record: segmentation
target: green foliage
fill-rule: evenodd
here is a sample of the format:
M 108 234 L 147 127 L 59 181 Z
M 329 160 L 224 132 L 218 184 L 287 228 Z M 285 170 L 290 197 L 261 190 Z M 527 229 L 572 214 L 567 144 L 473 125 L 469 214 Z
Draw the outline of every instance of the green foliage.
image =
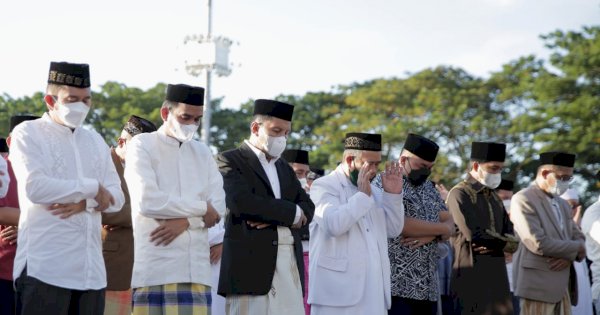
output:
M 435 140 L 441 146 L 432 178 L 450 187 L 458 182 L 467 169 L 471 141 L 500 141 L 508 144 L 507 172 L 509 177 L 516 178 L 521 187 L 529 183 L 534 175 L 538 153 L 545 150 L 560 150 L 577 153 L 576 174 L 580 192 L 586 190 L 585 201 L 600 189 L 593 176 L 600 167 L 600 26 L 585 27 L 580 31 L 556 31 L 541 37 L 551 54 L 547 61 L 531 56 L 525 56 L 509 62 L 487 79 L 475 77 L 460 68 L 445 66 L 427 69 L 401 77 L 376 79 L 366 82 L 334 87 L 331 91 L 309 92 L 303 95 L 278 95 L 276 99 L 296 106 L 288 147 L 310 150 L 311 165 L 332 170 L 340 161 L 343 148 L 342 141 L 346 132 L 374 132 L 383 134 L 384 144 L 383 156 L 385 160 L 397 159 L 408 133 L 417 133 Z M 165 95 L 166 84 L 160 83 L 146 91 L 115 82 L 106 82 L 93 97 L 93 108 L 87 120 L 110 144 L 114 143 L 125 121 L 133 114 L 148 118 L 158 125 L 162 123 L 159 110 Z M 248 138 L 253 105 L 251 99 L 242 104 L 239 109 L 221 108 L 221 99 L 212 100 L 211 144 L 218 152 L 234 148 Z M 0 133 L 7 134 L 10 115 L 28 113 L 39 115 L 46 111 L 42 92 L 33 95 L 15 99 L 5 94 L 0 97 Z

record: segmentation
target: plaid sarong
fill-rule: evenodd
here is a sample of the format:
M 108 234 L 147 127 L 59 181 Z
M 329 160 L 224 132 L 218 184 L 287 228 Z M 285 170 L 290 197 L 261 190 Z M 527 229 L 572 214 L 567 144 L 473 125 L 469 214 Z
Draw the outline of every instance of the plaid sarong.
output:
M 209 286 L 193 283 L 178 283 L 176 284 L 169 284 L 145 287 L 134 289 L 133 296 L 133 315 L 210 315 L 211 295 L 211 290 Z
M 130 315 L 132 308 L 131 309 L 132 301 L 132 293 L 131 289 L 124 291 L 110 291 L 108 289 L 105 293 L 105 304 L 104 315 Z

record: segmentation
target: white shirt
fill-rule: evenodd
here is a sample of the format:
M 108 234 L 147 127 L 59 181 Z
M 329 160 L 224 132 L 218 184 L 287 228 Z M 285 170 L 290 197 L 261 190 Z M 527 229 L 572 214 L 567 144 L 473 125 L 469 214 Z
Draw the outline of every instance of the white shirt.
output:
M 101 230 L 101 213 L 92 208 L 98 204 L 94 201 L 100 183 L 111 193 L 116 203 L 104 212 L 115 212 L 120 210 L 124 202 L 124 198 L 119 178 L 112 161 L 109 148 L 101 137 L 95 131 L 79 128 L 72 130 L 51 120 L 47 112 L 42 118 L 21 123 L 13 130 L 10 156 L 15 176 L 18 180 L 18 192 L 21 213 L 19 223 L 18 243 L 13 275 L 16 280 L 27 265 L 27 275 L 49 284 L 63 288 L 79 290 L 100 289 L 106 287 L 106 274 L 102 253 Z M 55 216 L 47 210 L 50 205 L 57 203 L 73 203 L 87 199 L 88 209 L 65 219 Z
M 141 134 L 135 137 L 128 143 L 126 157 L 127 164 L 124 174 L 130 194 L 135 253 L 132 280 L 132 288 L 173 283 L 198 283 L 211 286 L 211 269 L 209 257 L 208 229 L 204 227 L 203 216 L 207 210 L 207 203 L 209 201 L 222 218 L 225 214 L 225 193 L 223 189 L 223 180 L 210 150 L 205 144 L 194 140 L 182 143 L 167 135 L 164 124 L 157 132 Z M 188 218 L 191 226 L 168 245 L 157 246 L 150 241 L 150 233 L 159 226 L 159 219 Z
M 5 197 L 8 191 L 9 184 L 10 182 L 10 178 L 8 173 L 6 160 L 3 157 L 0 162 L 0 171 L 4 175 L 0 175 L 0 181 L 1 185 L 0 190 L 0 198 L 1 198 Z
M 257 148 L 251 143 L 246 139 L 245 142 L 252 150 L 256 155 L 268 178 L 275 197 L 277 199 L 281 199 L 281 192 L 279 180 L 275 163 L 279 158 L 272 158 L 269 162 L 267 159 L 265 153 Z M 297 224 L 301 217 L 301 213 L 302 209 L 296 204 L 296 209 L 295 218 L 293 224 Z
M 596 300 L 596 299 L 600 298 L 600 200 L 589 207 L 584 213 L 581 224 L 582 230 L 585 235 L 586 252 L 587 258 L 593 262 L 590 267 L 592 275 L 592 299 Z
M 559 205 L 556 199 L 557 197 L 552 198 L 548 197 L 546 197 L 551 206 L 558 223 L 561 230 L 561 231 L 564 230 L 564 223 L 563 218 L 561 214 L 561 210 Z

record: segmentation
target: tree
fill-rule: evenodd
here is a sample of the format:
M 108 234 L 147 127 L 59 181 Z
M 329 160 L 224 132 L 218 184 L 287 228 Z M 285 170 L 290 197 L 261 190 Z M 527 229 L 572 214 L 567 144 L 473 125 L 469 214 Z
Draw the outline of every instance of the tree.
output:
M 26 114 L 30 114 L 40 116 L 47 110 L 46 105 L 43 99 L 44 94 L 40 92 L 36 92 L 31 97 L 27 96 L 17 99 L 15 99 L 6 94 L 0 97 L 0 133 L 3 137 L 7 136 L 9 131 L 10 117 L 15 115 Z
M 86 122 L 92 126 L 96 131 L 100 133 L 109 144 L 114 144 L 119 136 L 124 125 L 131 115 L 136 115 L 154 122 L 158 127 L 163 123 L 160 114 L 160 108 L 165 98 L 166 88 L 166 84 L 160 83 L 146 91 L 136 88 L 132 88 L 120 83 L 110 81 L 101 86 L 101 90 L 97 93 L 93 93 L 93 109 L 88 115 Z
M 242 104 L 239 110 L 233 109 L 225 109 L 220 106 L 222 99 L 219 99 L 212 102 L 213 109 L 211 127 L 211 143 L 215 148 L 217 152 L 220 152 L 239 147 L 243 140 L 248 138 L 250 131 L 250 123 L 252 115 L 253 105 L 252 99 Z
M 516 153 L 521 159 L 516 168 L 521 171 L 520 177 L 529 180 L 533 179 L 537 166 L 536 162 L 539 152 L 555 150 L 577 153 L 576 170 L 580 180 L 576 184 L 588 192 L 583 199 L 589 199 L 593 191 L 597 191 L 594 175 L 600 167 L 600 123 L 598 119 L 600 113 L 600 27 L 584 27 L 581 32 L 567 32 L 557 31 L 541 37 L 552 52 L 549 65 L 533 56 L 523 57 L 504 66 L 501 72 L 495 73 L 489 81 L 496 87 L 495 101 L 511 110 L 511 125 L 509 130 L 518 149 Z

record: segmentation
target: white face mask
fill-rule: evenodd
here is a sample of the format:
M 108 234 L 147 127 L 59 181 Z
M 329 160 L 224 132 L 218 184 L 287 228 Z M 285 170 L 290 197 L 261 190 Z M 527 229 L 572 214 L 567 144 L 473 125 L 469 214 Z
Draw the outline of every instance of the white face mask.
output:
M 171 132 L 171 136 L 181 142 L 186 142 L 192 140 L 193 136 L 198 131 L 199 126 L 195 124 L 184 125 L 179 123 L 173 114 L 169 112 L 168 119 L 167 117 L 167 122 L 169 125 L 169 129 Z
M 497 188 L 500 184 L 502 180 L 501 175 L 501 173 L 494 174 L 488 173 L 483 170 L 481 166 L 479 168 L 480 181 L 481 183 L 489 188 L 493 189 Z
M 563 181 L 555 178 L 555 176 L 553 172 L 552 174 L 555 179 L 555 185 L 553 186 L 549 186 L 550 190 L 550 193 L 555 194 L 553 195 L 559 196 L 566 192 L 569 188 L 569 181 Z
M 126 156 L 127 146 L 127 142 L 124 142 L 122 146 L 117 146 L 115 149 L 115 151 L 120 158 L 124 160 Z M 123 164 L 125 163 L 123 162 L 122 162 Z
M 262 126 L 259 130 L 259 142 L 263 143 L 263 147 L 271 157 L 278 157 L 282 154 L 285 149 L 287 140 L 285 136 L 273 137 L 268 135 Z
M 66 103 L 67 104 L 59 103 L 57 100 L 54 106 L 55 113 L 62 121 L 65 126 L 72 128 L 76 128 L 81 126 L 85 120 L 90 108 L 89 106 L 82 102 Z
M 308 185 L 307 180 L 306 178 L 303 178 L 299 179 L 301 186 L 304 189 L 306 189 Z

